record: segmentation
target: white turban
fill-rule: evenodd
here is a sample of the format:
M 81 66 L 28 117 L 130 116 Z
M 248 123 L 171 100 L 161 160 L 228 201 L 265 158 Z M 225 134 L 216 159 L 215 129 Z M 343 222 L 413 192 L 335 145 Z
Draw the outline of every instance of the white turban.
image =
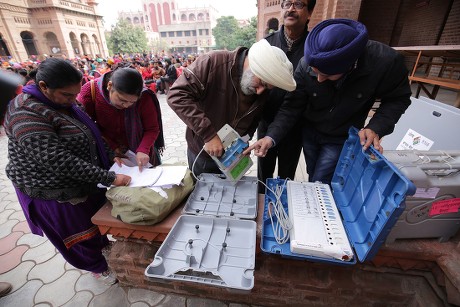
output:
M 293 66 L 285 54 L 280 48 L 270 45 L 267 40 L 263 39 L 253 44 L 248 53 L 249 65 L 250 68 L 255 75 L 263 81 L 271 85 L 285 90 L 291 92 L 296 88 L 296 83 L 293 77 Z

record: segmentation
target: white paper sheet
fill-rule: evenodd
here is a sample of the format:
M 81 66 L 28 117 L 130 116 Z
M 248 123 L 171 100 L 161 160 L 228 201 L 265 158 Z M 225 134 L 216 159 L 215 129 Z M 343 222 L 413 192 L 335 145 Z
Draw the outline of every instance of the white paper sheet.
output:
M 160 177 L 162 173 L 162 167 L 148 168 L 144 168 L 141 173 L 138 166 L 131 167 L 126 165 L 119 166 L 115 163 L 110 169 L 110 171 L 114 171 L 116 174 L 120 174 L 127 175 L 131 177 L 131 182 L 129 187 L 144 187 L 153 185 Z
M 155 187 L 166 187 L 174 185 L 179 185 L 186 174 L 187 166 L 162 166 L 162 171 L 161 175 L 157 181 L 151 186 Z

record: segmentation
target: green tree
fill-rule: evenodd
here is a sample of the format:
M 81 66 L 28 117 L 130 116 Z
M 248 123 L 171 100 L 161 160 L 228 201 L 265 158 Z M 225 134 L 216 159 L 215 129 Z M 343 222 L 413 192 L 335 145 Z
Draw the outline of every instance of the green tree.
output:
M 217 19 L 216 27 L 214 27 L 212 31 L 216 41 L 216 45 L 217 49 L 223 49 L 232 50 L 236 48 L 237 46 L 234 35 L 239 30 L 238 23 L 234 16 L 224 16 Z
M 114 53 L 122 52 L 131 53 L 138 53 L 142 52 L 146 50 L 148 41 L 142 28 L 136 27 L 133 26 L 124 20 L 119 18 L 116 25 L 112 29 L 111 33 L 107 40 L 109 49 Z
M 239 46 L 244 46 L 249 47 L 256 41 L 257 25 L 257 18 L 253 17 L 249 20 L 249 24 L 247 26 L 239 27 L 236 19 L 232 16 L 225 16 L 217 19 L 217 24 L 215 28 L 213 28 L 213 34 L 216 41 L 216 45 L 217 49 L 222 49 L 233 50 Z
M 256 17 L 252 17 L 249 21 L 249 25 L 239 28 L 235 35 L 236 44 L 239 46 L 244 46 L 249 47 L 256 42 L 257 26 L 257 19 Z

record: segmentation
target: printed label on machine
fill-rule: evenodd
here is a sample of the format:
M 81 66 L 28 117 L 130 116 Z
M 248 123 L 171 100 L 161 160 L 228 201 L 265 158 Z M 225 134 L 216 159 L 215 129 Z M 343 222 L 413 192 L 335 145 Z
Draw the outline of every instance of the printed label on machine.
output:
M 411 129 L 408 129 L 408 130 L 399 144 L 396 149 L 397 150 L 429 150 L 432 146 L 434 142 L 428 138 L 415 131 Z

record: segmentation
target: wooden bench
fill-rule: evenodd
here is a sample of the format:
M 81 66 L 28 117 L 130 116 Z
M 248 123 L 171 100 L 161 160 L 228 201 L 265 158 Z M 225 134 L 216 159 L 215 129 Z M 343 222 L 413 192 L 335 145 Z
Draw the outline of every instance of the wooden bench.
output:
M 439 77 L 429 76 L 424 77 L 414 76 L 409 76 L 409 80 L 412 81 L 417 82 L 419 86 L 427 95 L 431 99 L 435 99 L 438 93 L 439 87 L 443 87 L 451 89 L 458 91 L 456 100 L 454 103 L 454 107 L 460 108 L 460 80 L 457 80 Z M 425 85 L 426 84 L 435 86 L 431 92 Z M 414 97 L 418 98 L 420 91 L 419 89 Z
M 421 89 L 431 99 L 436 99 L 438 92 L 441 87 L 451 89 L 457 91 L 457 97 L 454 106 L 460 108 L 460 46 L 456 45 L 447 45 L 443 46 L 423 46 L 401 47 L 394 47 L 394 49 L 406 56 L 416 56 L 409 78 L 410 82 L 416 82 L 418 85 L 417 91 L 414 96 L 418 99 Z M 431 90 L 426 86 L 431 84 L 433 87 Z

